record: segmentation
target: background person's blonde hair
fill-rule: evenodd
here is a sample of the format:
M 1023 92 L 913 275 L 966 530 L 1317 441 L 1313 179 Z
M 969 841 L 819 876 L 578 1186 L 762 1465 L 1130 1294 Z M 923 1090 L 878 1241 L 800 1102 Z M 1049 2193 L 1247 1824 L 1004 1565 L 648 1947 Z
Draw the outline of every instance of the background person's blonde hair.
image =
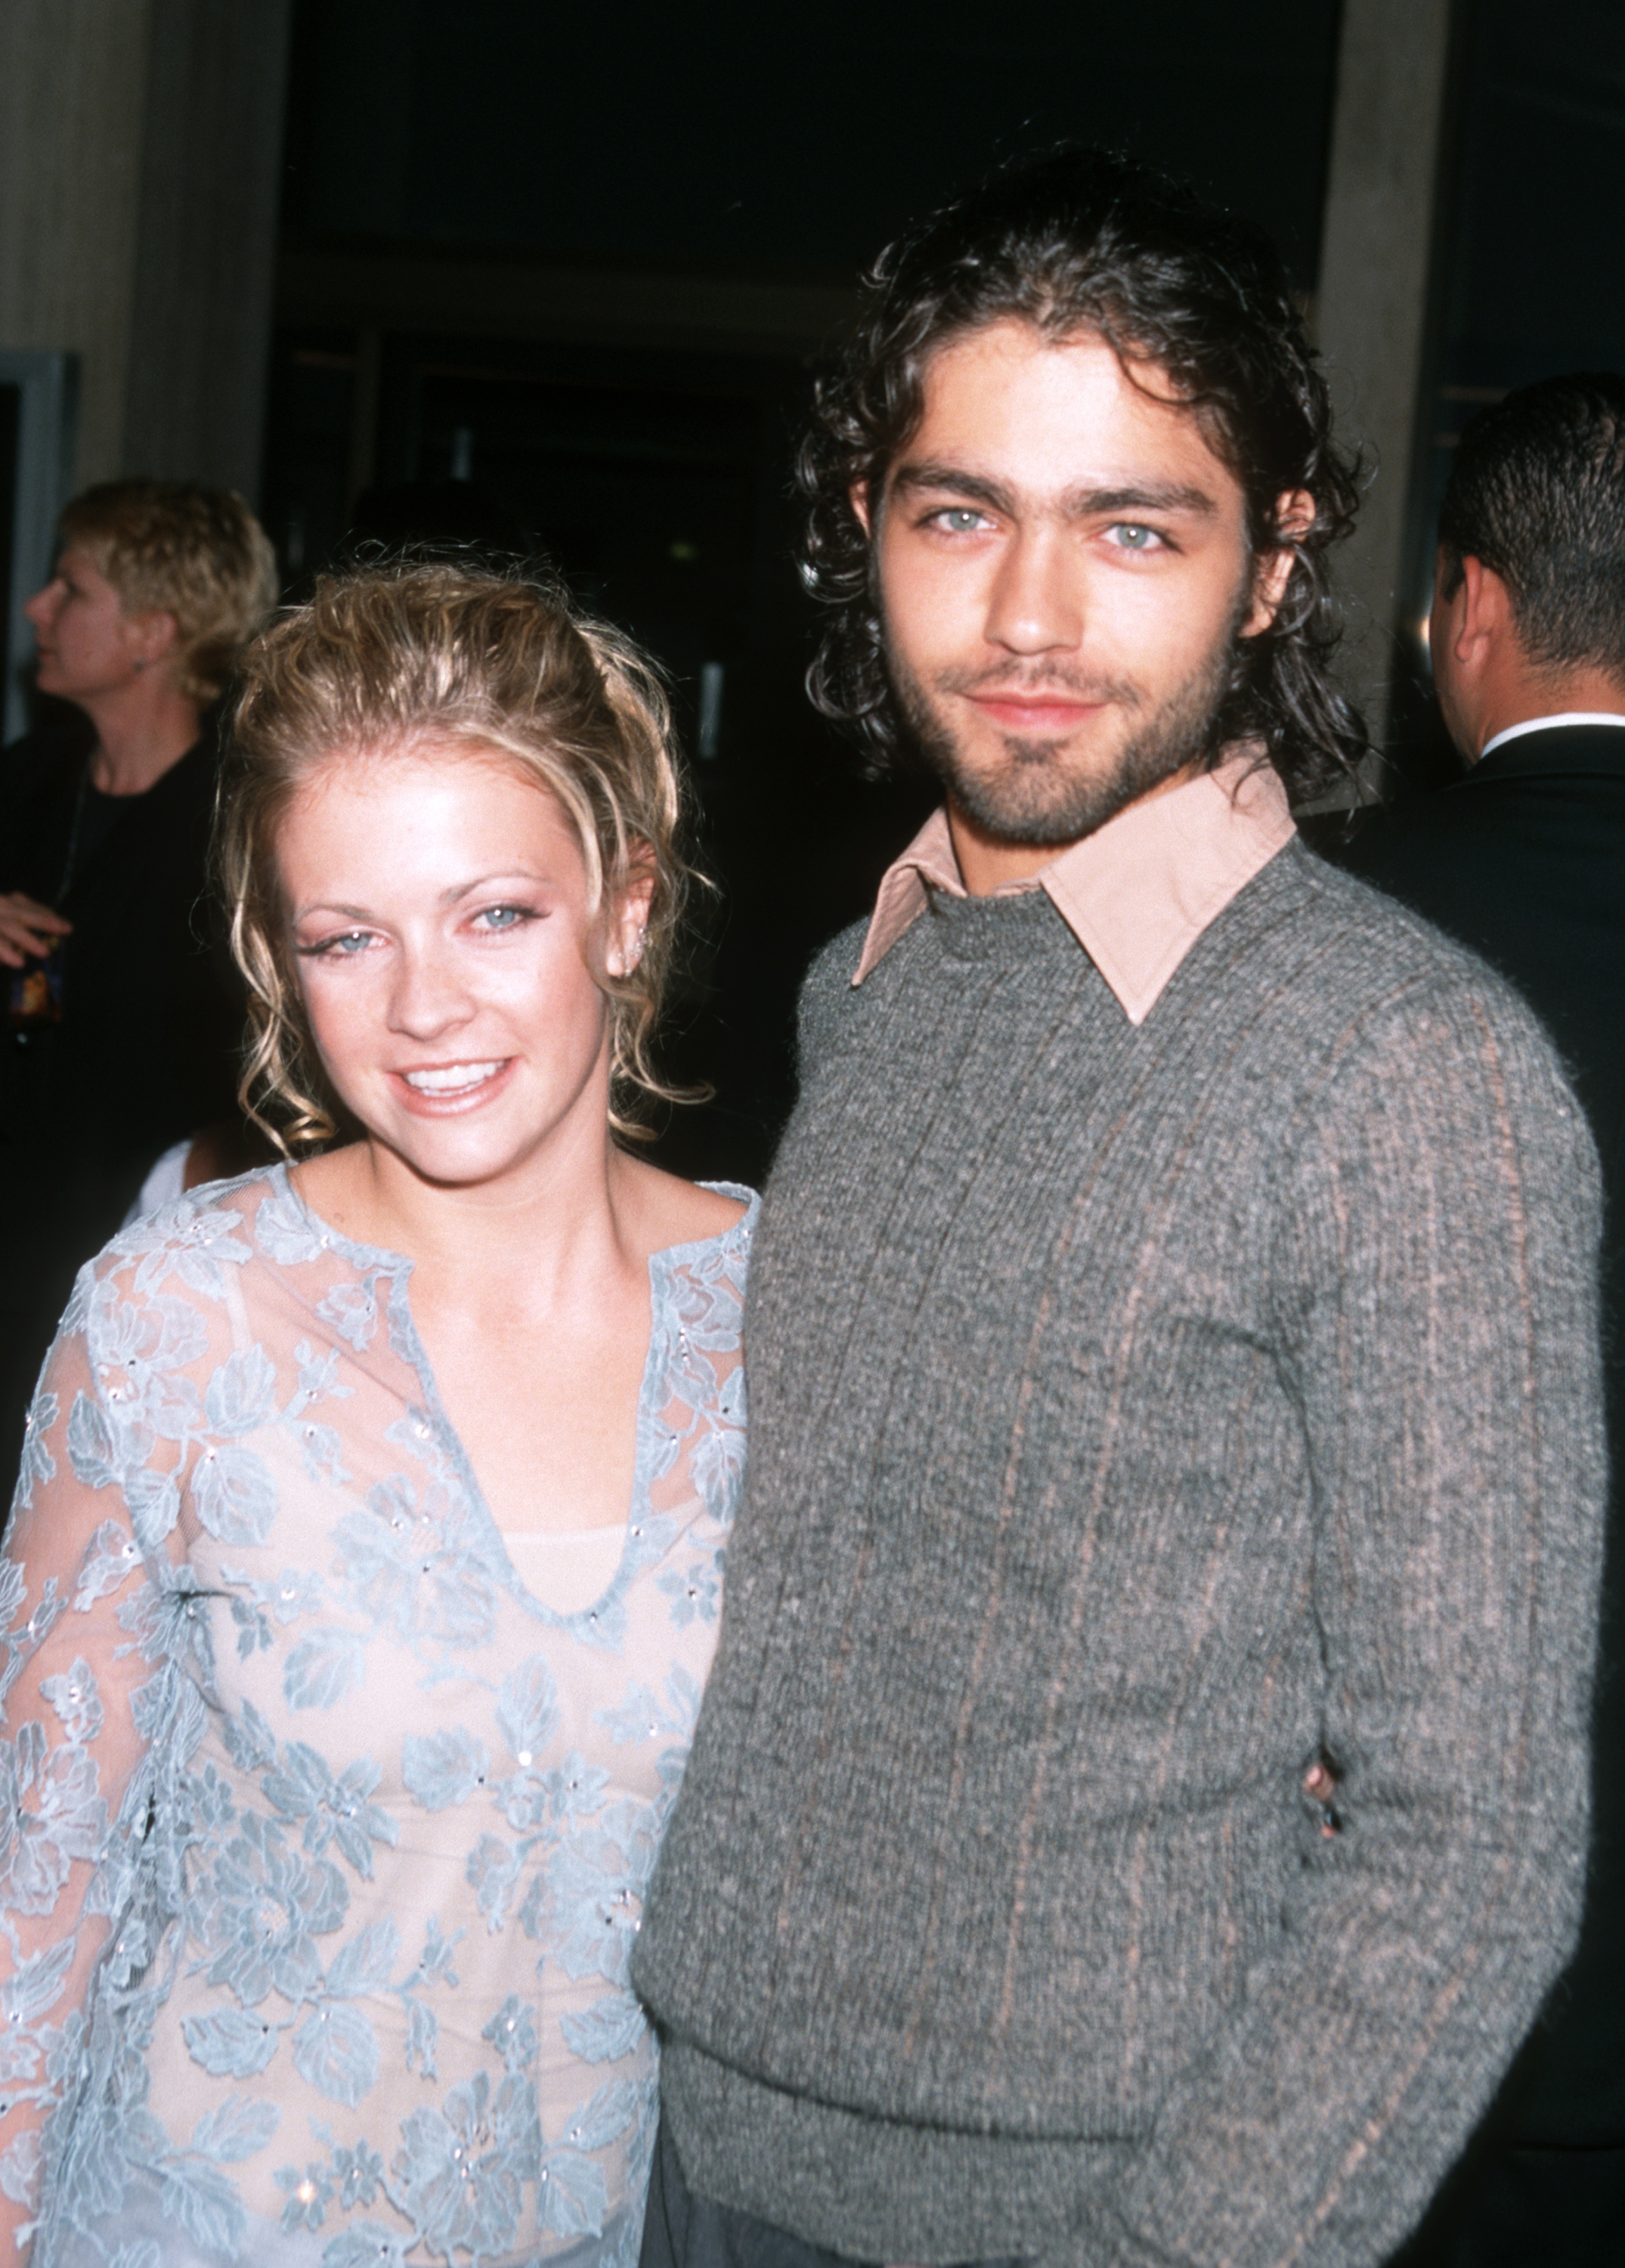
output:
M 669 703 L 653 667 L 619 631 L 579 615 L 560 585 L 446 564 L 369 567 L 319 580 L 313 597 L 270 624 L 244 655 L 220 796 L 216 851 L 234 954 L 248 985 L 251 1040 L 239 1096 L 246 1109 L 286 1153 L 332 1140 L 342 1117 L 320 1067 L 289 954 L 288 921 L 275 861 L 277 828 L 304 779 L 332 755 L 409 755 L 427 740 L 462 747 L 473 762 L 501 758 L 554 795 L 579 840 L 594 909 L 636 879 L 653 882 L 640 957 L 626 974 L 599 976 L 611 1010 L 612 1123 L 621 1135 L 643 1135 L 629 1109 L 639 1098 L 688 1099 L 659 1079 L 649 1052 L 669 975 L 688 870 L 677 846 L 682 805 Z
M 193 482 L 130 478 L 93 485 L 69 501 L 58 525 L 58 549 L 82 549 L 118 593 L 125 615 L 167 611 L 177 622 L 176 674 L 179 689 L 188 698 L 206 705 L 223 691 L 241 649 L 277 601 L 278 582 L 274 549 L 252 512 L 237 492 Z

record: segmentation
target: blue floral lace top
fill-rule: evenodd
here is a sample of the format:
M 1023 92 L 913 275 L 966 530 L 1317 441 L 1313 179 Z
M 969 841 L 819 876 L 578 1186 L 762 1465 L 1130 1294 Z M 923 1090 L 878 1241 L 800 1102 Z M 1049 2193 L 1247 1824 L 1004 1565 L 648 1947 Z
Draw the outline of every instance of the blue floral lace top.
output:
M 719 1568 L 744 1455 L 740 1306 L 754 1209 L 724 1234 L 653 1256 L 651 1341 L 639 1408 L 636 1484 L 618 1566 L 590 1607 L 555 1611 L 526 1587 L 439 1403 L 408 1308 L 409 1262 L 326 1229 L 280 1169 L 204 1189 L 126 1229 L 81 1276 L 33 1406 L 1 1573 L 0 2189 L 35 2210 L 37 2268 L 244 2262 L 279 2268 L 549 2263 L 633 2268 L 656 2113 L 656 2045 L 627 1984 L 628 1952 L 715 1642 Z

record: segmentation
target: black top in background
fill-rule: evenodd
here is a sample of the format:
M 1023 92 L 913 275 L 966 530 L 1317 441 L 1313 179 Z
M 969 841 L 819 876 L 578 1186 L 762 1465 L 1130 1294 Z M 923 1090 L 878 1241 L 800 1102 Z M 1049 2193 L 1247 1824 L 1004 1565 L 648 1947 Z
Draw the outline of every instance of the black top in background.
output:
M 28 1391 L 77 1269 L 117 1228 L 152 1162 L 173 1142 L 234 1114 L 243 1001 L 205 900 L 206 863 L 216 778 L 212 733 L 141 796 L 97 799 L 87 830 L 89 796 L 80 799 L 92 738 L 79 712 L 53 702 L 40 728 L 0 754 L 0 886 L 53 903 L 74 926 L 62 948 L 62 1021 L 0 1032 L 0 1170 L 8 1226 L 0 1254 L 0 1464 L 9 1469 Z M 78 806 L 80 839 L 66 894 L 58 895 Z

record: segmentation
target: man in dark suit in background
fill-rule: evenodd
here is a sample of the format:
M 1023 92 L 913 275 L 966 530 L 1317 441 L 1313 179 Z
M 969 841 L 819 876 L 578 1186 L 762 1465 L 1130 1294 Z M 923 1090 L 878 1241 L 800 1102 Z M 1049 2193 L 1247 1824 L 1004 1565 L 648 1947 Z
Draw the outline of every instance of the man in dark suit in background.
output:
M 1520 987 L 1561 1048 L 1598 1138 L 1609 1207 L 1604 1255 L 1612 1497 L 1595 1736 L 1592 1859 L 1581 1946 L 1473 2146 L 1401 2261 L 1404 2268 L 1505 2268 L 1548 2260 L 1584 2266 L 1625 2259 L 1625 377 L 1588 374 L 1550 379 L 1509 394 L 1465 433 L 1443 504 L 1430 640 L 1435 685 L 1446 726 L 1469 767 L 1465 777 L 1420 805 L 1382 819 L 1339 859 L 1467 944 Z

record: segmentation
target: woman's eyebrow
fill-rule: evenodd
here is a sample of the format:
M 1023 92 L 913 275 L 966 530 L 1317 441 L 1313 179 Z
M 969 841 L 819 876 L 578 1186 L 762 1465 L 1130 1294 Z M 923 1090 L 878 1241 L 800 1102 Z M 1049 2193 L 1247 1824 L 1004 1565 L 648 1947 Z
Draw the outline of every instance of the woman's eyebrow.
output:
M 527 887 L 547 887 L 550 878 L 539 871 L 526 868 L 508 868 L 489 873 L 450 887 L 440 894 L 439 903 L 448 906 L 468 895 L 498 885 L 518 885 Z
M 366 909 L 360 906 L 337 902 L 320 901 L 296 909 L 291 917 L 295 923 L 320 915 L 331 916 L 368 923 L 376 917 Z

